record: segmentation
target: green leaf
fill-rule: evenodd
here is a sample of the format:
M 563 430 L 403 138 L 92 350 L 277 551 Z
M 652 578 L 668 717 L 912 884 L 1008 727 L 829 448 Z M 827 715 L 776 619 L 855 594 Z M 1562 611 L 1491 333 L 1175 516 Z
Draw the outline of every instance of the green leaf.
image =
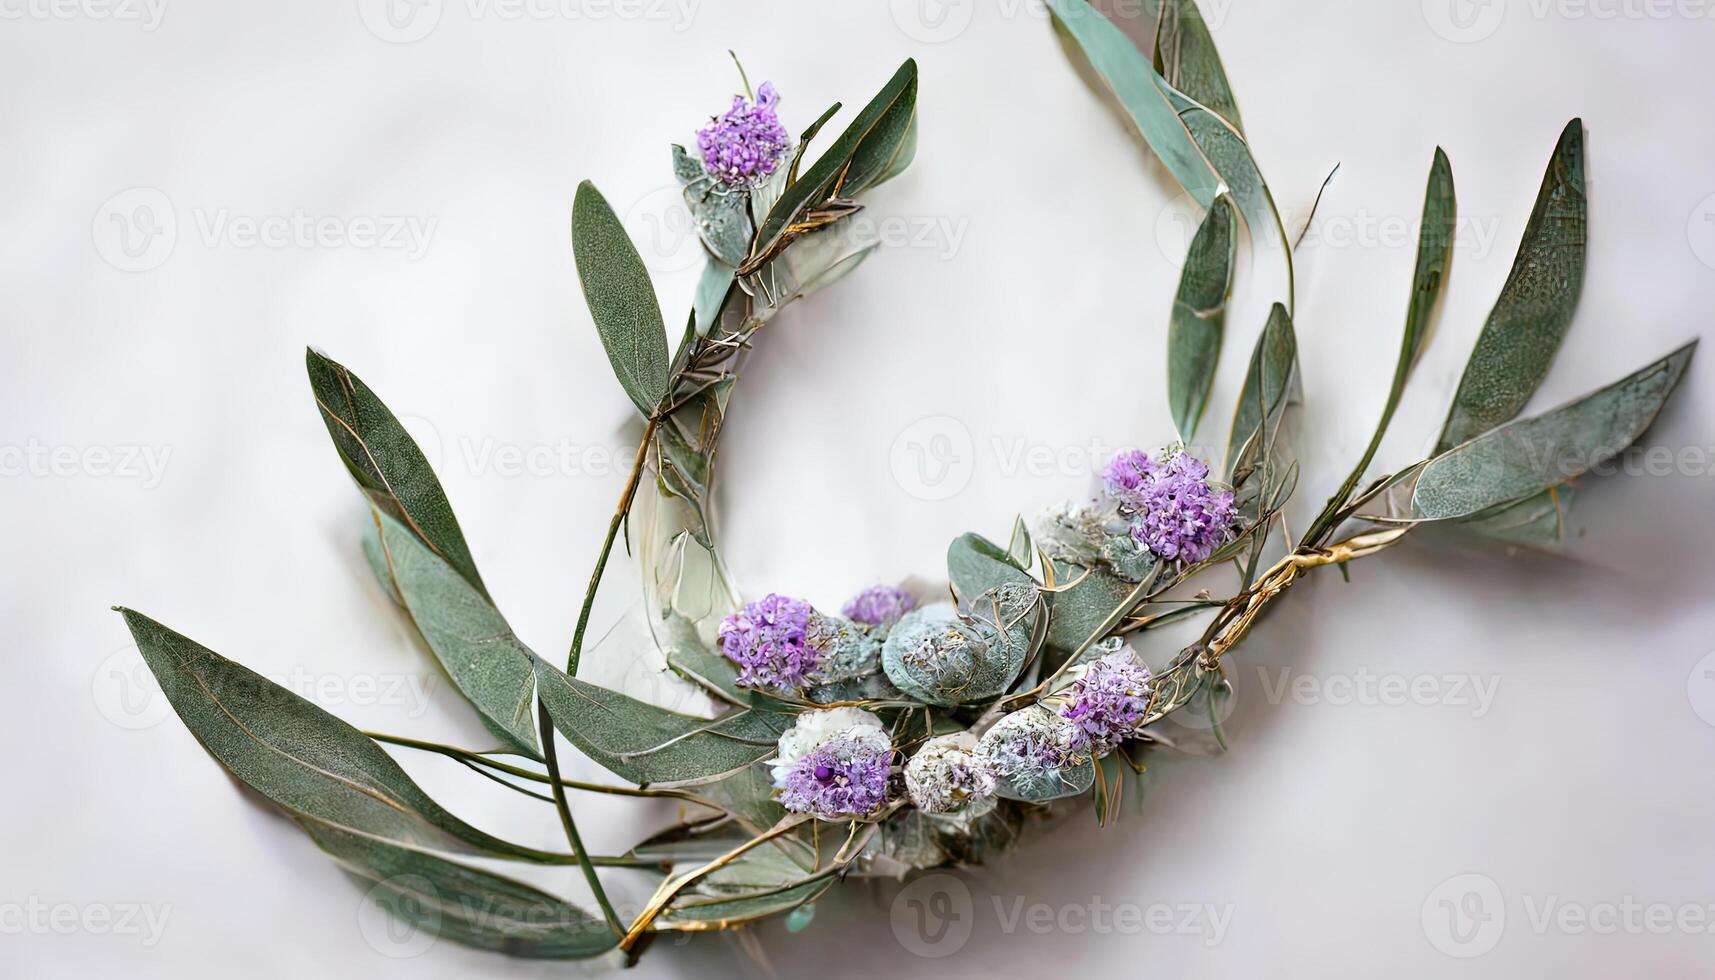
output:
M 1561 544 L 1565 531 L 1565 516 L 1575 492 L 1570 484 L 1554 487 L 1515 503 L 1503 505 L 1457 523 L 1457 529 L 1509 544 L 1552 550 Z
M 352 833 L 401 845 L 563 864 L 559 857 L 510 844 L 467 825 L 431 800 L 384 750 L 358 730 L 288 690 L 132 610 L 120 608 L 140 652 L 175 711 L 207 751 L 236 778 L 290 812 Z
M 1035 556 L 1035 550 L 1029 530 L 1022 517 L 1015 517 L 1015 522 L 1007 551 L 1009 563 L 1022 570 L 1028 570 Z
M 1468 362 L 1436 450 L 1438 454 L 1510 420 L 1522 410 L 1548 372 L 1576 309 L 1584 275 L 1587 233 L 1587 211 L 1582 120 L 1574 119 L 1565 128 L 1550 162 L 1511 271 Z
M 390 516 L 376 513 L 377 528 L 366 544 L 375 549 L 396 595 L 401 596 L 409 616 L 458 689 L 475 708 L 490 731 L 524 754 L 539 759 L 532 707 L 534 699 L 534 671 L 530 653 L 488 598 L 473 588 Z
M 728 776 L 776 753 L 778 739 L 792 723 L 791 715 L 741 708 L 712 720 L 672 712 L 570 676 L 537 657 L 536 664 L 538 690 L 557 729 L 584 754 L 619 777 L 640 785 L 676 786 L 706 783 Z
M 1697 344 L 1693 342 L 1635 373 L 1603 389 L 1548 412 L 1496 428 L 1425 463 L 1415 475 L 1411 493 L 1410 517 L 1414 520 L 1453 520 L 1470 516 L 1565 483 L 1620 453 L 1646 431 L 1678 384 Z
M 669 379 L 669 357 L 665 327 L 653 286 L 637 251 L 609 204 L 588 180 L 580 184 L 574 198 L 572 228 L 575 261 L 587 304 L 610 362 L 624 390 L 644 416 L 652 416 L 666 396 Z
M 917 67 L 914 59 L 907 59 L 880 92 L 868 103 L 830 148 L 794 183 L 787 187 L 769 212 L 757 234 L 750 261 L 757 264 L 777 250 L 788 230 L 804 212 L 833 196 L 850 195 L 896 172 L 915 127 L 912 123 L 917 86 Z
M 1155 42 L 1155 60 L 1159 71 L 1172 86 L 1222 117 L 1232 128 L 1242 134 L 1243 129 L 1235 97 L 1209 30 L 1193 0 L 1162 0 Z
M 517 957 L 540 959 L 580 959 L 598 956 L 616 947 L 619 937 L 599 918 L 529 885 L 427 854 L 348 832 L 315 820 L 300 818 L 299 823 L 316 844 L 369 888 L 369 896 L 397 919 L 440 938 Z
M 1271 457 L 1281 418 L 1287 405 L 1296 398 L 1299 384 L 1296 340 L 1291 319 L 1283 305 L 1276 303 L 1253 351 L 1230 435 L 1227 456 L 1227 472 L 1230 480 L 1250 465 L 1258 465 Z
M 735 278 L 735 269 L 719 261 L 711 260 L 706 262 L 699 280 L 693 303 L 696 336 L 708 336 L 720 316 Z
M 478 591 L 487 594 L 448 500 L 425 456 L 396 418 L 367 385 L 341 365 L 313 350 L 306 350 L 306 364 L 312 390 L 327 429 L 350 475 L 375 508 L 405 524 L 429 549 L 444 559 Z
M 965 601 L 972 600 L 989 590 L 1007 584 L 1033 585 L 1030 577 L 1015 564 L 1009 552 L 979 535 L 972 533 L 957 538 L 949 546 L 947 557 L 949 579 L 958 595 Z
M 1056 562 L 1056 574 L 1064 589 L 1048 596 L 1050 612 L 1047 646 L 1064 654 L 1050 663 L 1055 668 L 1075 651 L 1079 651 L 1102 639 L 1135 604 L 1137 585 L 1101 568 L 1086 569 Z
M 703 172 L 700 162 L 693 160 L 682 146 L 673 145 L 675 172 L 683 185 L 683 196 L 690 214 L 696 223 L 700 239 L 711 253 L 722 263 L 734 267 L 744 261 L 753 233 L 748 193 L 728 188 Z
M 1168 335 L 1168 401 L 1181 441 L 1191 443 L 1212 386 L 1221 347 L 1226 307 L 1231 290 L 1236 241 L 1236 215 L 1229 197 L 1217 197 L 1192 241 L 1173 306 Z

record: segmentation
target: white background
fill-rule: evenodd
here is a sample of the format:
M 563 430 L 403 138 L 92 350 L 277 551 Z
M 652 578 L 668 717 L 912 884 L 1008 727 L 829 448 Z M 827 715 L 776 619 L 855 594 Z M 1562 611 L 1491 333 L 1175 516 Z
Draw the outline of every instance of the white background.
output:
M 559 976 L 573 971 L 387 934 L 357 890 L 289 824 L 235 787 L 138 678 L 115 601 L 134 606 L 311 696 L 359 726 L 481 746 L 486 738 L 369 579 L 357 547 L 363 512 L 308 396 L 301 349 L 313 343 L 359 371 L 433 450 L 484 577 L 522 636 L 551 658 L 562 650 L 635 434 L 579 297 L 567 221 L 576 181 L 594 178 L 646 243 L 670 323 L 687 307 L 696 272 L 672 214 L 667 144 L 682 140 L 736 88 L 727 48 L 780 88 L 794 133 L 836 98 L 861 105 L 906 55 L 921 62 L 921 148 L 910 172 L 870 197 L 870 212 L 907 239 L 769 326 L 736 400 L 723 458 L 725 534 L 741 585 L 800 593 L 827 607 L 870 581 L 938 577 L 946 541 L 1085 490 L 1092 454 L 1170 438 L 1159 359 L 1182 240 L 1168 183 L 1070 69 L 1039 7 L 1019 0 L 690 4 L 639 8 L 587 1 L 540 9 L 435 0 L 400 34 L 355 0 L 265 4 L 169 0 L 164 12 L 3 0 L 0 43 L 5 358 L 0 358 L 6 788 L 0 815 L 0 971 L 12 976 Z M 1709 456 L 1715 391 L 1705 353 L 1647 442 L 1676 455 L 1667 470 L 1586 482 L 1566 559 L 1415 544 L 1300 586 L 1239 653 L 1230 753 L 1159 761 L 1145 806 L 1099 834 L 1087 814 L 991 866 L 897 900 L 898 885 L 849 885 L 799 935 L 764 927 L 756 945 L 781 977 L 1098 974 L 1545 977 L 1708 975 L 1715 885 L 1715 701 Z M 1300 257 L 1299 323 L 1312 439 L 1296 520 L 1343 476 L 1379 411 L 1403 319 L 1424 176 L 1437 143 L 1451 154 L 1464 224 L 1440 326 L 1377 465 L 1401 466 L 1428 449 L 1469 348 L 1501 284 L 1557 132 L 1575 114 L 1588 121 L 1592 243 L 1580 313 L 1537 408 L 1594 388 L 1709 330 L 1715 299 L 1715 133 L 1707 123 L 1715 24 L 1704 2 L 1480 0 L 1455 21 L 1442 0 L 1205 3 L 1262 167 L 1296 227 L 1327 170 L 1343 165 Z M 549 848 L 559 843 L 552 811 L 431 760 L 403 761 L 465 818 Z M 734 940 L 651 949 L 639 975 L 713 977 L 761 970 Z M 1242 296 L 1204 439 L 1217 439 L 1266 297 Z M 614 852 L 668 812 L 580 799 L 591 845 Z M 330 221 L 323 236 L 257 244 L 242 229 L 296 215 Z M 1206 919 L 1156 935 L 1141 914 L 1188 902 L 1226 917 L 1218 942 Z M 600 633 L 636 596 L 634 568 L 617 562 L 597 612 Z M 1351 683 L 1422 676 L 1428 698 L 1380 705 Z M 365 221 L 417 223 L 419 249 L 369 244 Z M 646 668 L 604 661 L 593 677 L 671 694 Z M 914 929 L 915 897 L 956 930 L 938 946 Z M 955 466 L 925 483 L 913 442 Z M 575 868 L 533 879 L 575 897 Z M 1661 935 L 1625 903 L 1677 917 Z M 617 875 L 615 890 L 635 902 L 644 885 Z M 1460 683 L 1492 688 L 1486 712 Z

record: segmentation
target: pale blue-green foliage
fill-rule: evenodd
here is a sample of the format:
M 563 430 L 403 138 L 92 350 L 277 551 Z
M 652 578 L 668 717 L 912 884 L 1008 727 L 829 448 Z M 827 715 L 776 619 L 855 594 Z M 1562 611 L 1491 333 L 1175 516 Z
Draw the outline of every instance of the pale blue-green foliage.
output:
M 881 655 L 886 676 L 901 692 L 929 704 L 944 706 L 990 699 L 1004 693 L 1021 672 L 1030 653 L 1032 637 L 1040 610 L 1039 596 L 1032 586 L 1004 585 L 979 595 L 963 617 L 944 604 L 909 612 L 889 633 Z

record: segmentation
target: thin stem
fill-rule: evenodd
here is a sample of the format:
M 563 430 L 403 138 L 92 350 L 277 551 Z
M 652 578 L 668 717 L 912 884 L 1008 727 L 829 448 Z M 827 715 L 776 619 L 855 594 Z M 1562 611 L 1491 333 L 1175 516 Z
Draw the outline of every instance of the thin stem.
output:
M 376 741 L 431 752 L 539 783 L 549 784 L 555 781 L 546 775 L 493 760 L 482 754 L 452 746 L 374 732 L 364 732 L 366 736 Z M 680 800 L 718 809 L 713 803 L 694 793 L 680 789 L 613 786 L 559 778 L 557 782 L 566 789 L 637 798 L 663 798 Z
M 729 49 L 729 53 L 740 75 L 742 84 L 746 95 L 747 100 L 754 102 L 755 98 L 746 73 L 740 60 L 736 54 L 736 52 Z
M 650 418 L 637 451 L 636 457 L 618 506 L 611 520 L 583 601 L 569 654 L 566 674 L 576 676 L 586 631 L 594 602 L 611 550 L 637 491 L 641 474 L 654 433 L 659 423 L 659 418 Z
M 626 932 L 621 925 L 582 842 L 569 808 L 564 787 L 560 781 L 554 740 L 555 734 L 546 704 L 538 697 L 539 730 L 545 764 L 552 782 L 553 798 L 570 846 L 599 905 L 609 926 L 617 936 L 624 937 Z

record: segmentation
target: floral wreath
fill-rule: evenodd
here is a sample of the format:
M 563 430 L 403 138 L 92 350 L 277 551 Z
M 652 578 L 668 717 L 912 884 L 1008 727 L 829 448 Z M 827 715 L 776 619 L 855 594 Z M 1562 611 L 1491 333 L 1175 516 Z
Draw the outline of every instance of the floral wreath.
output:
M 1167 402 L 1182 441 L 1191 442 L 1211 390 L 1241 238 L 1261 263 L 1281 262 L 1286 286 L 1253 347 L 1219 474 L 1181 445 L 1115 455 L 1094 497 L 1015 524 L 1004 545 L 967 533 L 948 548 L 948 591 L 938 602 L 888 584 L 861 591 L 835 615 L 780 593 L 742 604 L 717 550 L 712 496 L 716 448 L 740 366 L 764 327 L 788 302 L 849 274 L 876 245 L 848 221 L 866 191 L 906 170 L 916 150 L 917 67 L 908 60 L 812 164 L 804 158 L 837 104 L 792 139 L 771 83 L 745 92 L 697 133 L 697 153 L 675 146 L 672 161 L 709 258 L 681 338 L 673 350 L 644 264 L 603 196 L 585 181 L 571 207 L 576 270 L 603 347 L 645 427 L 635 462 L 600 549 L 563 670 L 526 648 L 494 605 L 429 462 L 374 392 L 343 366 L 312 350 L 306 359 L 313 392 L 332 441 L 372 510 L 366 550 L 376 574 L 501 747 L 482 752 L 356 729 L 311 703 L 132 610 L 122 610 L 144 658 L 183 722 L 230 773 L 278 805 L 395 916 L 458 942 L 531 958 L 635 957 L 661 932 L 733 929 L 776 915 L 807 926 L 817 898 L 845 876 L 891 876 L 980 861 L 1014 843 L 1028 824 L 1088 802 L 1106 824 L 1150 753 L 1173 747 L 1154 725 L 1181 709 L 1207 712 L 1217 740 L 1225 656 L 1300 577 L 1389 549 L 1412 533 L 1439 528 L 1510 544 L 1551 549 L 1560 541 L 1572 480 L 1629 447 L 1649 427 L 1687 369 L 1690 344 L 1594 393 L 1536 416 L 1519 418 L 1567 331 L 1583 279 L 1586 227 L 1582 123 L 1569 123 L 1556 145 L 1512 269 L 1472 354 L 1431 457 L 1363 483 L 1429 331 L 1450 259 L 1455 207 L 1450 161 L 1438 149 L 1430 169 L 1402 345 L 1380 421 L 1362 456 L 1304 533 L 1293 537 L 1280 515 L 1298 480 L 1289 424 L 1301 395 L 1292 311 L 1292 244 L 1247 144 L 1234 98 L 1208 32 L 1192 0 L 1155 0 L 1141 45 L 1082 0 L 1048 0 L 1067 47 L 1205 215 L 1191 243 L 1168 326 Z M 642 570 L 651 656 L 718 707 L 700 716 L 671 711 L 578 678 L 594 596 L 622 530 Z M 436 752 L 555 808 L 569 848 L 548 852 L 489 835 L 436 804 L 381 746 Z M 586 852 L 568 799 L 576 792 L 674 800 L 681 818 L 617 856 Z M 455 857 L 580 867 L 594 911 Z M 585 783 L 562 777 L 554 731 L 624 785 Z M 654 893 L 624 918 L 607 895 L 615 874 L 648 875 Z M 1146 641 L 1172 623 L 1201 624 L 1192 642 L 1164 655 Z

